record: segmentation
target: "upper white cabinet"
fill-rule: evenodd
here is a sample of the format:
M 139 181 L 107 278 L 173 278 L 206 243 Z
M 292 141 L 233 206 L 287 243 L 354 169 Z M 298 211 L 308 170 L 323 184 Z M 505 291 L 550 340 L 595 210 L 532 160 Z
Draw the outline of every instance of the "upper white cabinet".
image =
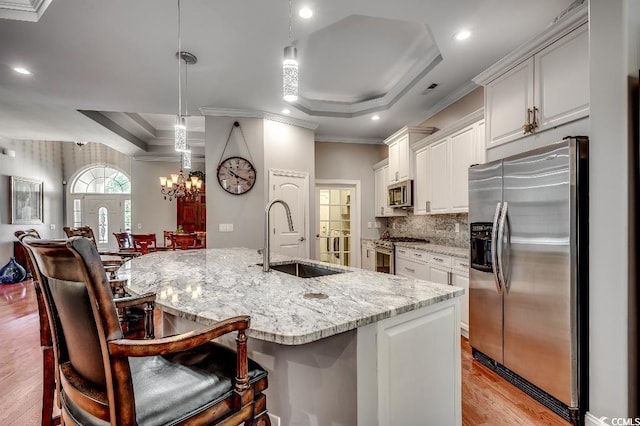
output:
M 573 16 L 552 26 L 549 30 L 510 54 L 492 67 L 474 79 L 476 83 L 485 86 L 485 103 L 487 148 L 489 148 L 564 124 L 589 115 L 589 89 L 588 38 L 587 11 L 585 6 Z
M 427 146 L 416 152 L 415 159 L 414 203 L 414 214 L 426 214 L 431 211 L 432 189 L 430 172 L 432 163 L 431 156 L 431 146 Z
M 433 133 L 436 129 L 432 127 L 404 127 L 385 140 L 389 150 L 389 183 L 391 183 L 414 178 L 412 152 L 410 148 L 411 144 Z
M 412 147 L 415 151 L 414 214 L 436 214 L 462 212 L 468 212 L 468 169 L 472 164 L 483 163 L 485 159 L 483 110 L 478 110 L 439 132 L 420 141 Z
M 374 165 L 375 187 L 375 192 L 374 197 L 375 201 L 374 212 L 376 217 L 405 216 L 406 214 L 406 210 L 400 209 L 394 209 L 388 205 L 388 193 L 387 189 L 389 182 L 390 167 L 387 160 L 384 160 Z

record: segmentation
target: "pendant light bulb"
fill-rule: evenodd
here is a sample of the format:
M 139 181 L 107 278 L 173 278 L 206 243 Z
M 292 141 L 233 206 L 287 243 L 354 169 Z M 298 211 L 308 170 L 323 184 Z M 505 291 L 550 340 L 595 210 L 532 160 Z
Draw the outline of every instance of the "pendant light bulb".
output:
M 295 102 L 298 98 L 298 71 L 297 50 L 295 46 L 290 45 L 290 46 L 285 47 L 284 51 L 283 70 L 283 97 L 286 102 Z

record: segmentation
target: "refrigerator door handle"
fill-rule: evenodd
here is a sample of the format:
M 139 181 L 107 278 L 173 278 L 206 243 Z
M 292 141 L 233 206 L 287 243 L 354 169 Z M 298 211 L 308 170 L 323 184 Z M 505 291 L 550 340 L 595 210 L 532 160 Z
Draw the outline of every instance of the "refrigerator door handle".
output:
M 497 252 L 498 228 L 498 219 L 499 221 L 502 206 L 502 202 L 498 202 L 496 206 L 492 230 L 491 244 L 492 270 L 496 287 L 498 294 L 502 294 L 502 288 L 498 269 L 499 269 L 498 259 Z
M 504 262 L 504 243 L 505 227 L 508 226 L 507 221 L 508 208 L 508 204 L 505 200 L 504 204 L 503 202 L 502 215 L 500 219 L 500 223 L 498 231 L 497 251 L 498 273 L 499 278 L 505 293 L 507 292 L 507 283 L 505 279 L 505 275 L 504 270 L 505 267 Z

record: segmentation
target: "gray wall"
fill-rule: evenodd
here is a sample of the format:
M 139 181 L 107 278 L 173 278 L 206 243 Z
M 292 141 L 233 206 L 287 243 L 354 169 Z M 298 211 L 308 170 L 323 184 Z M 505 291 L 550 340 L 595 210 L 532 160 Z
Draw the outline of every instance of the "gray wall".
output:
M 638 42 L 640 38 L 640 4 L 635 0 L 590 0 L 590 96 L 591 102 L 590 187 L 590 412 L 596 417 L 625 417 L 638 415 L 637 377 L 633 375 L 637 366 L 636 333 L 629 305 L 634 306 L 633 292 L 637 284 L 635 273 L 637 260 L 635 251 L 634 228 L 636 219 L 631 213 L 634 207 L 630 202 L 630 196 L 638 189 L 633 186 L 630 164 L 638 159 L 631 157 L 633 140 L 630 129 L 634 121 L 630 116 L 630 95 L 637 99 L 637 82 L 640 57 Z
M 0 266 L 5 265 L 13 254 L 14 231 L 22 229 L 33 228 L 37 229 L 44 238 L 61 238 L 63 222 L 63 171 L 61 167 L 62 153 L 62 143 L 58 142 L 32 141 L 21 141 L 5 139 L 0 139 L 0 152 L 2 148 L 15 151 L 15 157 L 0 154 Z M 10 225 L 11 204 L 10 191 L 10 176 L 15 176 L 39 180 L 43 181 L 44 200 L 43 207 L 44 223 L 40 225 Z M 55 226 L 55 230 L 51 230 L 50 226 Z
M 132 233 L 156 233 L 157 245 L 163 246 L 163 230 L 176 230 L 176 219 L 177 203 L 175 199 L 171 201 L 164 199 L 160 191 L 159 177 L 179 172 L 179 162 L 149 162 L 132 160 L 131 174 L 132 186 L 131 198 L 132 202 Z
M 264 125 L 262 119 L 246 118 L 240 119 L 225 117 L 206 117 L 205 124 L 205 149 L 207 184 L 207 247 L 242 247 L 257 248 L 262 246 L 263 236 L 263 214 L 266 198 L 265 194 L 266 182 L 268 174 L 264 164 Z M 221 155 L 234 121 L 239 122 L 250 152 L 257 175 L 257 181 L 252 190 L 243 195 L 237 196 L 226 193 L 217 182 L 216 174 Z M 236 128 L 224 154 L 224 158 L 235 155 L 249 159 L 249 155 L 240 134 Z M 220 223 L 229 223 L 234 225 L 234 231 L 229 233 L 221 233 L 217 230 Z
M 367 228 L 367 222 L 375 222 L 374 210 L 375 184 L 372 165 L 389 156 L 387 145 L 373 145 L 342 143 L 316 142 L 315 147 L 315 163 L 316 179 L 340 179 L 359 180 L 361 184 L 361 238 L 378 238 L 382 229 Z

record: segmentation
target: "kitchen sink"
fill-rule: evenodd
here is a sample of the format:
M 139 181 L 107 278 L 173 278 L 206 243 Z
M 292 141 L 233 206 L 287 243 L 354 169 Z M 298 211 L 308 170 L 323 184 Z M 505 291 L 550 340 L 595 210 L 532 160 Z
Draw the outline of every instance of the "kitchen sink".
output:
M 343 273 L 347 271 L 317 266 L 295 262 L 286 263 L 271 265 L 271 269 L 302 278 L 310 278 Z

